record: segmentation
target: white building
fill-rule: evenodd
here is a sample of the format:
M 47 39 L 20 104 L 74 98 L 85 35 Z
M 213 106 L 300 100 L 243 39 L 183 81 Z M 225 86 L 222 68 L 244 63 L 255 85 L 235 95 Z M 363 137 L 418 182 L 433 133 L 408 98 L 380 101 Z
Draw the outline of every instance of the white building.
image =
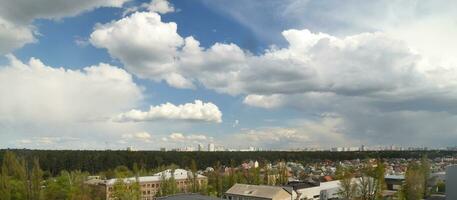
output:
M 176 183 L 179 190 L 186 192 L 190 183 L 189 179 L 193 177 L 192 172 L 182 169 L 171 170 L 169 169 L 164 171 L 157 173 L 151 176 L 133 177 L 121 179 L 111 179 L 107 180 L 104 184 L 106 196 L 106 200 L 115 200 L 114 196 L 113 198 L 114 186 L 117 181 L 123 181 L 127 184 L 132 184 L 138 181 L 141 191 L 141 200 L 151 200 L 155 199 L 155 194 L 159 191 L 161 183 L 163 179 L 168 179 L 172 177 L 176 180 Z M 201 175 L 197 175 L 196 179 L 198 184 L 204 184 L 204 182 L 207 182 L 207 177 Z
M 452 165 L 454 166 L 448 166 L 446 169 L 446 199 L 451 200 L 457 199 L 457 165 Z
M 224 194 L 223 199 L 232 200 L 290 200 L 296 198 L 296 194 L 291 188 L 287 188 L 278 186 L 260 185 L 235 184 Z
M 204 148 L 202 144 L 198 144 L 198 151 L 204 151 Z
M 213 143 L 209 143 L 208 146 L 208 151 L 213 152 L 215 151 L 215 144 Z
M 340 181 L 331 181 L 327 182 L 322 182 L 319 184 L 314 186 L 310 184 L 304 183 L 300 183 L 292 184 L 292 186 L 296 192 L 297 194 L 297 198 L 295 199 L 304 200 L 326 200 L 336 198 L 338 197 L 338 193 L 340 186 Z

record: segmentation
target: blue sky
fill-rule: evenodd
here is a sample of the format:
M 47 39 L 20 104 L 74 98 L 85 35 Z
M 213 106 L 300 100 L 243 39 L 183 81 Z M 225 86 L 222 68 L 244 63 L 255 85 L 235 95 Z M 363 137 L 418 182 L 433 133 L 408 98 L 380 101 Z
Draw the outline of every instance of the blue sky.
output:
M 0 102 L 0 148 L 87 149 L 122 148 L 133 146 L 139 149 L 151 149 L 181 147 L 212 143 L 231 148 L 261 147 L 267 149 L 282 149 L 362 145 L 447 146 L 457 139 L 455 120 L 456 85 L 455 56 L 457 26 L 452 8 L 456 5 L 443 6 L 444 2 L 405 1 L 401 2 L 383 1 L 376 2 L 340 1 L 250 1 L 244 0 L 228 1 L 216 0 L 166 1 L 102 0 L 82 2 L 77 5 L 69 1 L 58 3 L 48 0 L 23 4 L 0 0 L 0 20 L 0 93 L 5 96 Z

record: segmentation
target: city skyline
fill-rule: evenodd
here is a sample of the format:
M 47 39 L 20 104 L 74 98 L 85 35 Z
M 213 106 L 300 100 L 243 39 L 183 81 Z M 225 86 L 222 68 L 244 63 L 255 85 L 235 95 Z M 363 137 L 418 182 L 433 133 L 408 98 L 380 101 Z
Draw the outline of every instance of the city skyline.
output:
M 284 0 L 263 2 L 243 0 L 228 1 L 210 0 L 177 1 L 173 0 L 95 0 L 52 2 L 41 0 L 30 2 L 0 0 L 0 137 L 0 148 L 63 149 L 124 149 L 132 147 L 138 150 L 153 150 L 191 147 L 195 149 L 215 149 L 219 146 L 230 149 L 276 149 L 285 150 L 311 148 L 328 149 L 339 147 L 384 146 L 441 148 L 454 147 L 457 139 L 456 109 L 457 95 L 457 45 L 456 2 L 450 1 L 357 2 Z

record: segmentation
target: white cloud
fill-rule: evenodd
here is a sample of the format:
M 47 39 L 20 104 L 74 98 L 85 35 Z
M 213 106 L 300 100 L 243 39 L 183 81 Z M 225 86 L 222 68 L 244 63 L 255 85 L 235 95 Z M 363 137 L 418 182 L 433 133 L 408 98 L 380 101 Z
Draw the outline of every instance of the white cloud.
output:
M 105 149 L 115 136 L 123 133 L 136 131 L 143 128 L 136 126 L 107 122 L 107 118 L 123 111 L 139 105 L 143 99 L 143 95 L 141 87 L 134 83 L 132 76 L 121 68 L 102 63 L 77 70 L 73 70 L 48 66 L 38 59 L 32 58 L 25 63 L 9 54 L 9 62 L 0 68 L 0 119 L 1 129 L 0 140 L 3 141 L 3 145 L 14 148 L 67 149 Z M 31 141 L 34 143 L 24 144 Z
M 124 134 L 121 135 L 121 139 L 119 139 L 116 143 L 126 145 L 124 144 L 136 145 L 140 144 L 151 143 L 152 141 L 152 135 L 145 131 L 140 131 L 140 132 Z
M 170 13 L 171 12 L 175 12 L 175 10 L 172 4 L 167 0 L 153 0 L 148 4 L 143 4 L 142 7 L 144 7 L 148 10 L 152 12 L 156 12 L 162 14 Z
M 266 108 L 275 108 L 280 106 L 283 104 L 282 100 L 283 96 L 279 94 L 267 95 L 259 95 L 252 94 L 248 95 L 244 98 L 243 103 L 252 106 Z
M 120 7 L 129 0 L 81 0 L 77 2 L 73 1 L 64 1 L 44 0 L 29 1 L 25 0 L 17 0 L 13 1 L 5 0 L 0 0 L 0 4 L 3 6 L 0 9 L 0 14 L 3 18 L 13 22 L 22 23 L 29 23 L 35 19 L 60 19 L 64 17 L 69 17 L 77 15 L 83 12 L 92 10 L 101 7 Z
M 122 138 L 127 139 L 132 139 L 147 140 L 151 139 L 151 135 L 147 132 L 142 131 L 144 132 L 139 132 L 132 134 L 124 134 L 123 133 Z
M 422 77 L 417 68 L 418 56 L 400 41 L 391 38 L 387 35 L 380 33 L 364 33 L 342 38 L 336 37 L 321 33 L 312 33 L 308 30 L 287 30 L 282 33 L 289 44 L 288 48 L 275 48 L 267 49 L 264 54 L 256 56 L 244 51 L 235 44 L 225 44 L 217 43 L 207 49 L 202 48 L 197 40 L 192 37 L 182 38 L 177 32 L 177 26 L 174 22 L 164 23 L 158 14 L 151 12 L 137 12 L 123 19 L 97 27 L 91 35 L 90 41 L 97 47 L 106 48 L 112 56 L 121 60 L 129 71 L 143 78 L 147 78 L 157 81 L 166 81 L 169 85 L 179 88 L 194 88 L 196 83 L 200 83 L 206 87 L 220 92 L 234 95 L 241 94 L 257 95 L 288 94 L 293 94 L 317 91 L 332 92 L 351 95 L 393 91 L 399 88 L 409 87 L 423 81 Z
M 0 54 L 4 54 L 7 53 L 13 49 L 15 49 L 19 48 L 28 43 L 31 43 L 35 41 L 34 35 L 33 32 L 33 27 L 32 27 L 25 25 L 18 25 L 5 20 L 0 17 Z
M 188 103 L 180 105 L 176 105 L 169 103 L 162 104 L 157 106 L 151 106 L 148 111 L 133 110 L 117 115 L 113 120 L 117 122 L 139 122 L 143 121 L 166 120 L 186 120 L 195 121 L 214 122 L 218 123 L 222 122 L 222 114 L 218 107 L 214 104 L 210 102 L 206 103 L 196 99 L 194 103 Z
M 182 133 L 174 132 L 165 137 L 162 138 L 162 141 L 166 142 L 190 144 L 188 143 L 196 143 L 208 141 L 212 140 L 212 138 L 204 135 L 198 134 L 192 134 L 186 135 Z
M 387 32 L 369 30 L 341 36 L 324 33 L 293 29 L 282 31 L 282 35 L 287 44 L 280 48 L 273 46 L 256 55 L 242 49 L 235 44 L 216 43 L 207 48 L 201 47 L 199 41 L 192 37 L 183 37 L 177 33 L 177 25 L 172 22 L 162 22 L 160 16 L 153 12 L 137 12 L 128 17 L 97 27 L 91 36 L 91 43 L 98 47 L 107 49 L 111 56 L 120 60 L 128 70 L 140 77 L 165 82 L 176 88 L 193 88 L 200 86 L 222 93 L 244 96 L 244 104 L 266 108 L 291 107 L 298 108 L 306 113 L 336 112 L 348 124 L 356 123 L 360 116 L 381 120 L 388 120 L 382 116 L 393 110 L 397 112 L 424 111 L 431 116 L 442 111 L 456 113 L 455 106 L 457 86 L 455 65 L 442 65 L 434 63 L 434 59 L 410 46 L 408 40 L 402 40 L 398 35 Z M 363 136 L 368 131 L 357 126 L 351 126 L 351 131 Z M 379 135 L 384 134 L 382 129 L 372 131 Z M 373 142 L 381 137 L 372 137 Z
M 333 145 L 348 145 L 361 143 L 357 140 L 351 139 L 344 133 L 345 125 L 344 120 L 338 116 L 325 115 L 318 119 L 314 120 L 306 120 L 293 127 L 270 127 L 253 129 L 249 129 L 242 132 L 234 134 L 234 143 L 243 146 L 257 146 L 269 149 L 285 149 L 311 147 L 330 147 Z
M 78 142 L 81 140 L 78 138 L 62 136 L 64 137 L 48 137 L 44 136 L 42 137 L 33 137 L 29 139 L 22 139 L 14 141 L 14 142 L 17 147 L 24 148 L 22 147 L 40 149 L 47 148 L 54 145 L 65 145 L 66 143 L 73 142 Z
M 92 0 L 70 1 L 37 0 L 34 1 L 20 0 L 11 1 L 7 0 L 0 0 L 0 26 L 0 54 L 4 54 L 21 47 L 28 43 L 36 41 L 35 36 L 35 29 L 32 25 L 33 19 L 49 19 L 56 20 L 65 17 L 69 17 L 77 15 L 83 12 L 92 10 L 101 7 L 121 7 L 126 0 Z
M 96 46 L 102 48 L 107 48 L 111 56 L 121 60 L 124 64 L 126 69 L 143 78 L 149 78 L 157 81 L 166 80 L 168 83 L 177 87 L 182 87 L 191 86 L 178 74 L 174 74 L 173 63 L 176 56 L 177 49 L 183 44 L 183 40 L 177 33 L 177 26 L 174 22 L 167 23 L 163 23 L 160 16 L 156 13 L 152 12 L 137 12 L 120 20 L 106 24 L 97 26 L 90 37 L 90 42 Z M 134 37 L 131 36 L 134 32 Z
M 44 65 L 39 59 L 31 58 L 28 63 L 23 63 L 10 54 L 10 63 L 6 66 L 0 67 L 0 93 L 2 97 L 2 101 L 0 101 L 0 121 L 28 121 L 37 123 L 47 121 L 86 121 L 109 116 L 136 105 L 142 100 L 142 91 L 133 81 L 131 75 L 119 68 L 104 63 L 94 66 L 87 67 L 82 70 L 70 70 L 62 68 L 55 68 Z

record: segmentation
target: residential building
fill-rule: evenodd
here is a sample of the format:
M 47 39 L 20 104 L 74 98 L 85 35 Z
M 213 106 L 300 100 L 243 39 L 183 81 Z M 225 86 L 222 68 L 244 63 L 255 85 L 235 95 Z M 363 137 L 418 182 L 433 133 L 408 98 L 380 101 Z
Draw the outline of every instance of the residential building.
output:
M 239 184 L 235 184 L 224 194 L 223 198 L 230 200 L 291 200 L 296 198 L 296 194 L 291 187 L 267 186 L 269 185 L 255 185 Z
M 189 171 L 183 169 L 169 170 L 171 169 L 161 172 L 157 173 L 152 176 L 133 177 L 122 179 L 127 184 L 132 184 L 138 181 L 141 189 L 141 200 L 153 200 L 156 194 L 160 190 L 160 185 L 163 179 L 168 179 L 172 177 L 176 180 L 177 186 L 179 190 L 183 192 L 187 192 L 187 187 L 188 189 L 190 183 L 189 179 L 194 175 Z M 113 193 L 113 189 L 115 184 L 118 179 L 110 179 L 105 182 L 106 198 L 108 200 L 114 200 L 112 193 Z M 203 184 L 207 182 L 207 177 L 201 175 L 197 175 L 197 180 L 198 184 Z
M 209 143 L 208 146 L 208 151 L 213 152 L 215 151 L 215 144 L 213 143 Z
M 340 181 L 336 181 L 322 182 L 321 183 L 315 182 L 306 182 L 295 181 L 287 183 L 289 184 L 286 185 L 289 186 L 293 188 L 297 195 L 297 196 L 298 197 L 293 199 L 302 200 L 326 200 L 333 199 L 338 197 L 338 193 L 340 186 Z
M 179 194 L 162 197 L 156 198 L 158 200 L 219 200 L 219 198 L 202 195 L 198 194 L 191 193 L 189 194 Z

